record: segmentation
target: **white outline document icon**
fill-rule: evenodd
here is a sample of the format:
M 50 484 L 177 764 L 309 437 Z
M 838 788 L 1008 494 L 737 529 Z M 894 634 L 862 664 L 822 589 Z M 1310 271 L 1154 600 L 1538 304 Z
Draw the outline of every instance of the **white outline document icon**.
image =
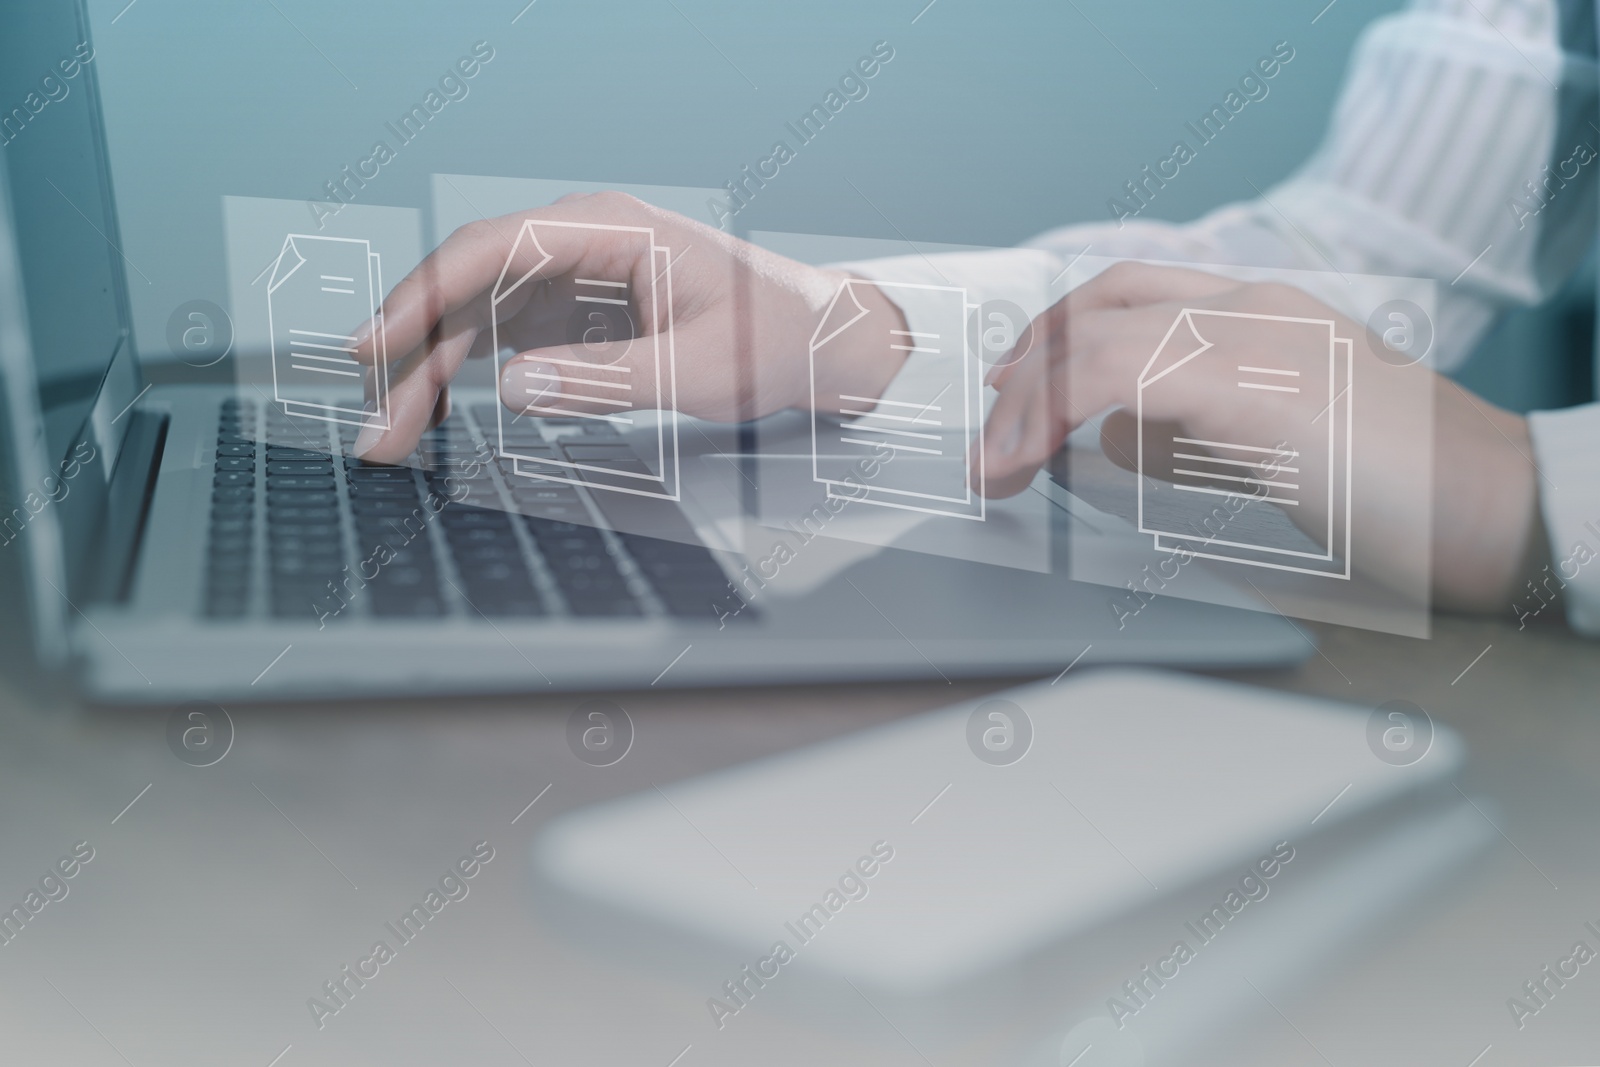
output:
M 671 500 L 679 500 L 679 458 L 669 249 L 656 245 L 653 228 L 526 219 L 491 294 L 494 307 L 524 287 L 552 279 L 559 272 L 543 273 L 554 257 L 540 240 L 540 231 L 580 229 L 601 230 L 621 235 L 618 243 L 637 242 L 631 262 L 652 264 L 641 293 L 634 280 L 573 278 L 573 315 L 617 314 L 631 321 L 630 308 L 644 319 L 648 331 L 625 344 L 626 353 L 647 345 L 645 358 L 624 362 L 609 334 L 593 360 L 540 355 L 540 361 L 555 365 L 561 379 L 558 392 L 527 370 L 525 392 L 530 398 L 524 413 L 540 418 L 582 420 L 609 425 L 622 432 L 653 425 L 654 469 L 638 462 L 636 450 L 644 447 L 643 435 L 630 435 L 628 455 L 608 458 L 605 444 L 587 445 L 579 439 L 564 439 L 570 449 L 556 455 L 532 455 L 507 439 L 506 428 L 521 416 L 497 405 L 499 455 L 513 460 L 516 475 Z M 497 381 L 512 353 L 502 352 L 499 313 L 491 314 Z M 515 277 L 510 273 L 519 256 L 534 265 Z M 573 347 L 588 349 L 588 332 L 583 330 Z M 590 410 L 575 410 L 569 402 L 578 401 Z M 641 419 L 645 412 L 662 412 L 656 417 Z
M 824 485 L 828 497 L 957 518 L 984 520 L 982 436 L 982 363 L 968 350 L 967 290 L 957 287 L 847 279 L 841 284 L 809 344 L 813 480 Z M 831 346 L 861 335 L 922 362 L 914 381 L 920 394 L 886 399 L 823 393 L 817 379 L 818 355 Z M 872 314 L 857 297 L 856 288 L 876 288 L 909 313 L 916 330 L 900 329 L 900 319 Z M 883 463 L 870 483 L 862 484 L 858 471 L 861 461 L 881 455 L 884 448 L 892 450 L 893 462 Z M 825 413 L 835 410 L 845 417 L 841 423 Z
M 268 319 L 275 397 L 287 414 L 362 426 L 389 427 L 389 396 L 385 340 L 380 310 L 383 293 L 380 256 L 366 240 L 290 233 L 275 260 L 267 287 Z M 349 331 L 368 320 L 373 320 L 377 359 L 375 371 L 375 411 L 364 411 L 359 391 L 350 399 L 349 386 L 360 386 L 367 369 L 354 360 L 355 338 Z
M 1185 308 L 1179 313 L 1138 379 L 1138 531 L 1153 535 L 1157 550 L 1259 567 L 1346 579 L 1350 578 L 1350 544 L 1353 372 L 1352 340 L 1335 336 L 1335 321 Z M 1146 401 L 1164 391 L 1189 390 L 1188 377 L 1204 370 L 1210 375 L 1231 375 L 1238 390 L 1296 396 L 1308 414 L 1293 440 L 1203 440 L 1174 433 L 1173 424 L 1145 418 Z M 1252 511 L 1256 500 L 1327 517 L 1313 534 L 1318 547 L 1310 547 L 1283 522 L 1264 522 Z M 1230 507 L 1216 513 L 1217 498 L 1255 498 L 1235 514 Z M 1172 481 L 1144 474 L 1158 457 L 1157 470 L 1171 469 Z M 1211 521 L 1196 521 L 1196 512 L 1210 512 Z

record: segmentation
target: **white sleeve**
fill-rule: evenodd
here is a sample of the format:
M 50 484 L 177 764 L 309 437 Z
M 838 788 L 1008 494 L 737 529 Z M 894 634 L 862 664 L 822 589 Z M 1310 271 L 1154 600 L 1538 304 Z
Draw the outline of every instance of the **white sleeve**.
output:
M 1052 280 L 1079 253 L 1110 257 L 1431 278 L 1439 282 L 1435 350 L 1441 369 L 1458 367 L 1500 313 L 1544 300 L 1570 275 L 1594 240 L 1596 171 L 1600 169 L 1594 5 L 1588 0 L 1531 0 L 1487 5 L 1471 0 L 1414 0 L 1403 11 L 1374 21 L 1361 35 L 1323 143 L 1301 170 L 1252 201 L 1224 206 L 1187 225 L 1137 218 L 1159 200 L 1166 183 L 1146 174 L 1107 204 L 1115 222 L 1064 227 L 1038 236 L 1021 249 L 982 254 L 937 255 L 844 265 L 862 277 L 968 286 L 975 302 L 1002 297 L 1035 314 L 1044 307 Z M 1581 632 L 1600 636 L 1600 561 L 1583 565 L 1600 553 L 1600 404 L 1529 417 L 1541 474 L 1541 505 L 1555 563 L 1546 584 L 1563 586 L 1569 622 Z M 911 388 L 924 366 L 911 358 L 884 395 Z M 1210 149 L 1191 144 L 1200 160 Z
M 1050 283 L 1073 258 L 1086 250 L 1094 256 L 1432 278 L 1440 282 L 1435 348 L 1440 368 L 1457 367 L 1500 312 L 1544 299 L 1573 271 L 1593 240 L 1596 160 L 1594 26 L 1591 0 L 1550 0 L 1485 5 L 1479 0 L 1414 0 L 1404 11 L 1375 20 L 1361 36 L 1323 142 L 1300 171 L 1252 201 L 1224 206 L 1189 224 L 1175 224 L 1134 218 L 1160 202 L 1164 181 L 1136 174 L 1138 186 L 1107 203 L 1113 222 L 1071 226 L 1044 233 L 1019 249 L 977 254 L 954 253 L 839 265 L 863 278 L 968 286 L 974 303 L 1002 297 L 1034 314 L 1043 309 Z M 1194 166 L 1219 150 L 1193 142 Z M 921 374 L 919 361 L 907 360 L 902 376 Z M 1292 60 L 1276 77 L 1293 77 Z
M 1541 506 L 1552 555 L 1551 573 L 1540 575 L 1518 602 L 1526 606 L 1538 606 L 1548 597 L 1563 599 L 1568 622 L 1574 629 L 1591 636 L 1600 636 L 1600 404 L 1590 404 L 1559 411 L 1532 413 L 1530 420 L 1535 456 L 1541 478 Z

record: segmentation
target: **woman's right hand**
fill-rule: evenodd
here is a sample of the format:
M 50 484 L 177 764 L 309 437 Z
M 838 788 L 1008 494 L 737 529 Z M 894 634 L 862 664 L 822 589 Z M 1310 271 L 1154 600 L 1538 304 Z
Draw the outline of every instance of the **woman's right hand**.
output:
M 735 422 L 810 403 L 809 340 L 846 274 L 780 257 L 701 223 L 615 192 L 570 196 L 546 207 L 462 226 L 394 288 L 381 307 L 390 376 L 390 428 L 366 427 L 355 445 L 357 454 L 376 462 L 399 462 L 415 448 L 423 432 L 448 415 L 449 384 L 469 356 L 490 356 L 491 315 L 502 347 L 517 350 L 502 369 L 498 386 L 502 402 L 516 412 L 549 413 L 549 404 L 596 414 L 614 409 L 566 385 L 574 370 L 597 363 L 625 369 L 632 397 L 658 397 L 653 346 L 613 337 L 596 343 L 592 332 L 617 304 L 573 302 L 583 292 L 628 292 L 632 334 L 638 339 L 666 330 L 666 309 L 643 306 L 662 267 L 652 247 L 668 250 L 676 394 L 636 406 L 667 407 L 701 418 Z M 904 358 L 884 345 L 881 349 L 839 352 L 816 372 L 821 395 L 880 396 Z M 369 324 L 359 331 L 356 358 L 371 367 L 377 362 Z M 509 283 L 532 270 L 534 276 L 495 305 L 491 300 L 503 274 Z M 539 242 L 517 241 L 526 219 L 561 224 L 538 227 Z M 602 316 L 592 327 L 582 312 Z M 594 290 L 596 280 L 610 284 L 610 290 Z M 893 307 L 873 289 L 871 297 Z

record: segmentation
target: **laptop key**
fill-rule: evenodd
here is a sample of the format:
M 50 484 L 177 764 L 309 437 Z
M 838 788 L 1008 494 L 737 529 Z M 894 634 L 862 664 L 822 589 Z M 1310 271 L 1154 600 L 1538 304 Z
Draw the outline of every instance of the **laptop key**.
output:
M 308 491 L 333 493 L 336 489 L 336 483 L 331 474 L 325 477 L 312 476 L 268 475 L 267 482 L 268 491 Z
M 522 558 L 521 548 L 513 540 L 499 543 L 475 544 L 451 543 L 451 554 L 460 570 L 464 572 L 469 569 L 477 570 L 503 564 L 517 564 L 520 569 Z
M 337 522 L 327 521 L 335 516 L 334 511 L 320 514 L 321 521 L 286 521 L 275 518 L 271 525 L 272 542 L 276 543 L 280 538 L 305 538 L 338 542 L 341 536 L 341 529 Z
M 383 484 L 394 483 L 408 485 L 414 485 L 412 474 L 410 468 L 352 464 L 347 460 L 346 477 L 352 484 Z
M 581 499 L 576 489 L 551 483 L 541 480 L 531 479 L 525 482 L 519 481 L 511 485 L 512 498 L 518 502 L 543 503 L 565 503 L 578 504 Z
M 418 522 L 426 522 L 432 516 L 421 503 L 403 498 L 372 497 L 352 495 L 350 504 L 358 519 L 379 519 L 410 520 Z
M 379 481 L 380 482 L 353 482 L 350 487 L 352 498 L 418 500 L 418 495 L 414 486 L 408 483 Z
M 338 511 L 331 497 L 325 507 L 286 506 L 269 509 L 268 520 L 272 525 L 311 524 L 331 524 L 337 522 Z
M 456 529 L 465 528 L 492 528 L 510 530 L 509 519 L 505 513 L 481 508 L 454 505 L 444 509 L 440 516 L 448 528 Z
M 531 520 L 551 521 L 572 524 L 580 523 L 589 520 L 589 514 L 581 503 L 541 503 L 535 504 L 517 503 L 517 512 Z
M 326 452 L 314 451 L 303 448 L 268 444 L 268 462 L 311 462 L 332 463 L 332 455 Z
M 339 578 L 340 572 L 337 560 L 316 560 L 314 566 L 301 558 L 278 559 L 273 557 L 269 573 L 273 587 L 279 590 L 298 588 L 311 588 L 324 587 L 329 580 Z
M 544 554 L 553 559 L 559 556 L 576 555 L 604 555 L 609 552 L 604 540 L 594 531 L 588 530 L 581 533 L 572 533 L 555 536 L 547 535 L 542 537 L 535 534 L 535 539 Z
M 269 515 L 283 508 L 324 508 L 336 510 L 337 496 L 331 488 L 323 491 L 309 490 L 287 490 L 274 488 L 268 495 Z
M 489 545 L 499 545 L 512 546 L 516 545 L 515 537 L 509 527 L 502 529 L 497 528 L 467 527 L 447 530 L 451 546 L 458 549 Z
M 275 531 L 267 543 L 270 560 L 274 566 L 281 561 L 290 561 L 330 563 L 337 568 L 344 560 L 341 540 L 295 539 L 282 539 L 289 543 L 281 544 L 279 534 Z M 293 527 L 288 533 L 293 534 Z
M 280 561 L 300 561 L 305 562 L 320 561 L 330 563 L 336 567 L 343 563 L 342 547 L 337 543 L 298 540 L 290 544 L 283 544 L 283 539 L 275 535 L 269 544 L 272 563 L 275 568 Z

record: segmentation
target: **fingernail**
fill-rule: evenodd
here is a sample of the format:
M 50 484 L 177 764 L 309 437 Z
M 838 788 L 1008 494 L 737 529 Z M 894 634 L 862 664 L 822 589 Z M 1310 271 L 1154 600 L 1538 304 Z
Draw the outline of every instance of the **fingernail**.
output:
M 561 383 L 555 368 L 547 364 L 533 361 L 514 360 L 508 363 L 502 373 L 500 387 L 502 402 L 512 410 L 522 411 L 531 406 L 540 404 L 549 393 L 559 391 Z
M 354 346 L 359 347 L 365 343 L 370 337 L 373 331 L 373 320 L 370 319 L 363 323 L 354 331 L 352 336 Z

